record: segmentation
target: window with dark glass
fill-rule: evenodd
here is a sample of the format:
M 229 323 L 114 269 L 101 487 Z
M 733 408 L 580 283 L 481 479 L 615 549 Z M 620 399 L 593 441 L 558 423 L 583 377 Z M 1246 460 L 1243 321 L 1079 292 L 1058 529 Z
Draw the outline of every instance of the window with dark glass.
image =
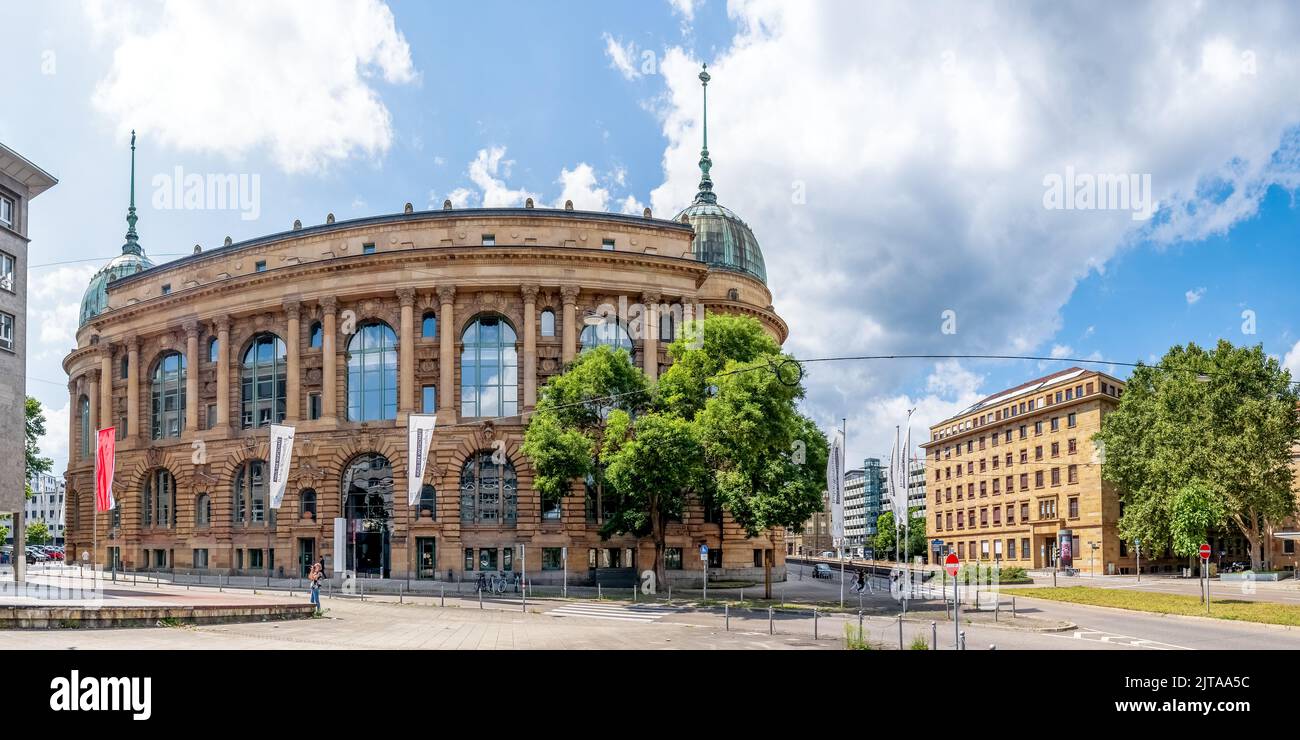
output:
M 468 417 L 515 416 L 518 412 L 518 368 L 515 330 L 500 316 L 479 316 L 462 333 L 461 382 L 461 415 Z
M 266 474 L 266 463 L 261 460 L 248 460 L 237 469 L 234 482 L 234 495 L 232 511 L 232 521 L 237 526 L 265 523 L 267 499 Z
M 284 342 L 273 334 L 266 333 L 257 336 L 245 352 L 241 369 L 241 416 L 243 428 L 255 428 L 281 422 L 285 417 L 286 372 L 286 350 Z
M 463 465 L 460 481 L 460 506 L 462 522 L 476 524 L 503 524 L 513 527 L 516 521 L 517 483 L 515 469 L 508 459 L 491 451 L 483 451 L 470 456 Z
M 417 514 L 417 518 L 423 518 L 427 512 L 428 519 L 436 520 L 436 490 L 434 486 L 426 483 L 422 485 L 420 494 Z
M 218 341 L 217 337 L 209 337 L 207 340 L 207 349 L 208 361 L 214 364 L 218 362 Z
M 424 338 L 437 338 L 437 318 L 435 312 L 431 311 L 426 311 L 422 316 L 421 335 Z
M 562 548 L 556 547 L 549 547 L 547 548 L 542 548 L 542 570 L 560 570 L 564 568 Z
M 391 327 L 381 322 L 370 322 L 361 325 L 349 342 L 347 356 L 348 378 L 348 419 L 352 421 L 370 421 L 396 418 L 397 400 L 397 338 Z
M 309 348 L 319 348 L 322 346 L 323 336 L 322 326 L 320 322 L 313 322 L 310 327 L 309 334 Z
M 184 426 L 186 407 L 185 389 L 186 369 L 184 356 L 177 352 L 170 352 L 163 355 L 156 363 L 151 382 L 151 402 L 152 438 L 179 437 Z
M 211 500 L 209 494 L 205 493 L 201 493 L 196 497 L 195 512 L 195 523 L 196 527 L 203 528 L 210 526 L 211 520 Z
M 88 459 L 92 454 L 94 447 L 94 437 L 91 425 L 89 398 L 83 395 L 79 401 L 79 418 L 81 438 L 81 456 Z
M 299 497 L 300 519 L 312 521 L 316 520 L 317 510 L 317 495 L 314 489 L 307 488 L 300 492 Z
M 174 525 L 173 513 L 175 509 L 175 480 L 168 470 L 160 468 L 151 472 L 145 482 L 142 505 L 142 524 L 146 527 L 170 527 Z

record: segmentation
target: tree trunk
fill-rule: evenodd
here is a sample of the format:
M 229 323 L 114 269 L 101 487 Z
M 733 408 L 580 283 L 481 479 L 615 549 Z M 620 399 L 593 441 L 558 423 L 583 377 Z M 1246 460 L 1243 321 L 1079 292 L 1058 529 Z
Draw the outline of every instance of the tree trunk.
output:
M 652 507 L 651 513 L 652 535 L 654 546 L 654 559 L 653 566 L 656 582 L 656 589 L 662 589 L 666 590 L 668 585 L 664 560 L 664 554 L 666 547 L 666 524 L 658 512 L 657 507 Z
M 1262 537 L 1260 519 L 1254 511 L 1250 510 L 1243 515 L 1238 514 L 1232 517 L 1237 524 L 1248 544 L 1252 572 L 1257 572 L 1262 569 L 1262 559 L 1259 551 Z

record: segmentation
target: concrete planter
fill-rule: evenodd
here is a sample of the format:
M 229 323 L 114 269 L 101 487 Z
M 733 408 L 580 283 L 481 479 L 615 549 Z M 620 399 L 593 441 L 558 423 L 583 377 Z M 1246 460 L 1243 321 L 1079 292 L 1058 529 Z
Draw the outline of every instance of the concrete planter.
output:
M 1224 582 L 1256 581 L 1257 582 L 1276 582 L 1292 576 L 1291 572 L 1284 571 L 1282 572 L 1254 573 L 1253 572 L 1233 573 L 1223 573 L 1219 575 L 1219 579 Z

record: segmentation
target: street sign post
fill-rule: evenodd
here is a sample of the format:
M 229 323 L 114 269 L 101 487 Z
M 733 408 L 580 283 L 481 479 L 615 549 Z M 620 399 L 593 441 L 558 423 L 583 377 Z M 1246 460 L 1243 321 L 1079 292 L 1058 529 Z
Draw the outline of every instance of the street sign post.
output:
M 700 558 L 703 563 L 704 580 L 703 583 L 703 599 L 707 601 L 707 589 L 708 567 L 708 557 L 709 549 L 706 543 L 700 546 Z
M 1212 552 L 1211 548 L 1209 544 L 1202 544 L 1199 549 L 1199 553 L 1201 558 L 1202 571 L 1201 576 L 1203 587 L 1204 598 L 1207 610 L 1207 616 L 1210 612 L 1210 584 L 1208 566 L 1208 561 Z
M 959 585 L 956 577 L 959 569 L 960 560 L 955 553 L 949 553 L 944 560 L 944 567 L 949 576 L 953 577 L 954 589 L 954 632 L 955 636 L 954 649 L 956 650 L 960 649 L 960 604 L 958 596 L 958 591 Z

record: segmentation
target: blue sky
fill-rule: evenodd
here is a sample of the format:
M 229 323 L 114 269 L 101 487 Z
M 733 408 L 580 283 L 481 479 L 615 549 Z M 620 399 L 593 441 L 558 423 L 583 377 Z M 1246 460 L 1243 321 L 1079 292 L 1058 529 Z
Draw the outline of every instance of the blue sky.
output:
M 327 3 L 131 4 L 91 1 L 7 5 L 4 16 L 20 29 L 7 46 L 15 104 L 0 108 L 0 139 L 61 179 L 33 204 L 29 386 L 51 416 L 45 450 L 63 466 L 67 401 L 60 361 L 71 346 L 85 279 L 123 242 L 129 129 L 139 129 L 140 241 L 155 260 L 304 223 L 442 205 L 516 204 L 528 196 L 614 211 L 648 206 L 667 217 L 690 201 L 698 175 L 699 62 L 710 63 L 710 144 L 719 199 L 749 221 L 764 247 L 776 308 L 791 324 L 788 350 L 801 357 L 890 353 L 1008 353 L 1148 361 L 1182 341 L 1256 343 L 1300 371 L 1296 187 L 1300 186 L 1299 12 L 1285 3 L 1226 8 L 1137 4 L 1112 11 L 1083 4 L 1043 6 L 691 0 L 545 4 L 337 0 Z M 964 361 L 825 364 L 810 369 L 807 410 L 827 427 L 848 416 L 851 458 L 887 454 L 892 427 L 914 406 L 922 428 L 997 390 L 1060 367 L 1053 363 Z M 1157 217 L 1135 221 L 1130 209 L 1064 210 L 1044 206 L 1045 178 L 1067 172 L 1149 176 Z M 258 211 L 156 208 L 157 182 L 180 167 L 184 173 L 258 176 Z M 1242 333 L 1242 311 L 1255 311 L 1256 334 Z M 948 310 L 957 316 L 955 335 L 941 330 Z

